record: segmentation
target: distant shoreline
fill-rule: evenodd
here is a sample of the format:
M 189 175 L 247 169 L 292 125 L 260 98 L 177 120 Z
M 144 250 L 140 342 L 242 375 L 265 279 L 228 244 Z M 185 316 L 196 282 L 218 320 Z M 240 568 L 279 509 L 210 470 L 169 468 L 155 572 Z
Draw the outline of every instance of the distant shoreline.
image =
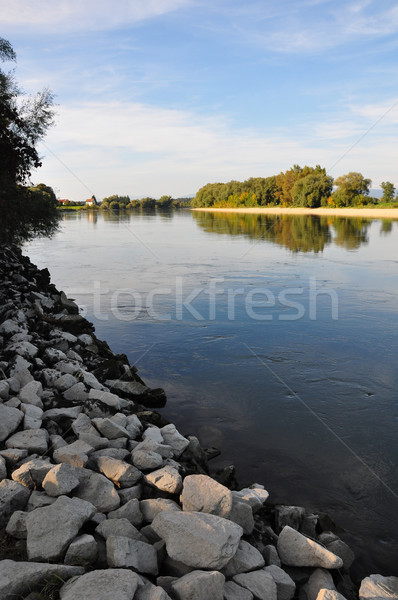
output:
M 331 216 L 361 217 L 368 218 L 381 218 L 398 219 L 398 209 L 390 208 L 318 208 L 314 209 L 294 207 L 292 208 L 270 207 L 234 208 L 219 208 L 208 207 L 204 208 L 191 208 L 192 211 L 237 213 L 252 214 L 268 214 L 291 215 L 308 215 Z

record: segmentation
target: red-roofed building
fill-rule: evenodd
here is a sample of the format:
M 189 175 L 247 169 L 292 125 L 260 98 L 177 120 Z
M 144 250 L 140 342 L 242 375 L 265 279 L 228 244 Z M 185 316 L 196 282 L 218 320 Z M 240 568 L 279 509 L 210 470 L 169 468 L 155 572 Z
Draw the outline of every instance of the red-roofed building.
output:
M 90 198 L 85 201 L 86 206 L 92 206 L 97 205 L 97 202 L 95 198 Z
M 58 202 L 62 204 L 65 204 L 66 203 L 70 201 L 67 199 L 58 199 Z

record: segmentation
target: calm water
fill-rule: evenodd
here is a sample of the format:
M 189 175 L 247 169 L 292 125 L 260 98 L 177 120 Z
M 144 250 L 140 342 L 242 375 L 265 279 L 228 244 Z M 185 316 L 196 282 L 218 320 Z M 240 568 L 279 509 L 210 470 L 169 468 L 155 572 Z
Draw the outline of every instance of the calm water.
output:
M 61 231 L 51 240 L 38 240 L 25 248 L 34 263 L 49 268 L 54 283 L 82 306 L 100 338 L 106 339 L 115 352 L 125 352 L 149 386 L 166 388 L 169 403 L 162 412 L 186 434 L 195 433 L 203 444 L 221 448 L 223 456 L 212 463 L 216 468 L 234 462 L 240 484 L 264 483 L 273 502 L 297 504 L 328 512 L 347 532 L 345 538 L 358 555 L 356 573 L 376 572 L 398 575 L 397 463 L 398 317 L 398 221 L 291 216 L 287 217 L 181 212 L 159 215 L 131 215 L 65 214 Z

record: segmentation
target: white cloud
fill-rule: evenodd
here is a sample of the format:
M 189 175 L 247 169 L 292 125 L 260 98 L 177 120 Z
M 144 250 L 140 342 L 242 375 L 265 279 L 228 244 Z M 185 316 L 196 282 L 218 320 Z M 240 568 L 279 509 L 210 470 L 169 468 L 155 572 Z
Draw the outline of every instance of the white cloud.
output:
M 57 33 L 51 28 L 56 28 L 64 34 L 68 31 L 90 31 L 105 30 L 136 23 L 151 18 L 158 16 L 188 5 L 192 0 L 139 0 L 118 1 L 110 0 L 51 0 L 11 0 L 0 0 L 0 11 L 3 30 L 12 28 L 25 27 L 34 28 L 35 31 L 45 31 L 49 33 Z

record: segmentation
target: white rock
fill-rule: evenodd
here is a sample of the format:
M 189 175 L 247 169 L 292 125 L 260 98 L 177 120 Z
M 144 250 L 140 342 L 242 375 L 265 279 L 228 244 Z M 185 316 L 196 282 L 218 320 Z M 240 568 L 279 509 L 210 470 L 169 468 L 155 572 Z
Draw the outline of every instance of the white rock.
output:
M 177 503 L 169 499 L 157 498 L 152 499 L 147 499 L 141 500 L 140 504 L 140 508 L 145 522 L 151 523 L 154 519 L 158 513 L 165 511 L 170 511 L 181 512 L 181 507 Z
M 70 374 L 74 375 L 74 374 L 79 372 L 81 367 L 80 368 L 80 363 L 69 360 L 64 360 L 57 362 L 54 366 L 54 368 L 58 371 L 63 374 Z
M 362 580 L 359 592 L 359 596 L 360 600 L 394 600 L 398 599 L 398 577 L 391 576 L 387 577 L 377 574 L 373 574 Z
M 219 571 L 207 571 L 195 570 L 172 583 L 172 588 L 177 600 L 185 600 L 189 599 L 200 600 L 223 600 L 223 591 L 225 578 Z
M 163 462 L 163 459 L 160 454 L 152 451 L 138 450 L 134 449 L 131 455 L 133 464 L 139 469 L 144 471 L 147 470 L 157 469 L 157 468 L 162 466 Z
M 93 536 L 88 534 L 84 534 L 77 537 L 70 545 L 65 556 L 64 563 L 68 565 L 80 565 L 85 566 L 90 564 L 94 564 L 98 555 L 98 546 Z
M 108 600 L 111 598 L 115 600 L 131 600 L 136 597 L 135 594 L 138 584 L 138 576 L 130 570 L 122 569 L 108 569 L 92 571 L 67 582 L 60 590 L 60 600 Z
M 146 475 L 145 479 L 149 484 L 162 491 L 172 494 L 177 494 L 181 491 L 182 487 L 182 478 L 178 471 L 174 468 L 170 466 L 165 466 Z
M 0 403 L 0 442 L 2 442 L 8 438 L 18 427 L 24 417 L 24 413 L 16 408 L 10 407 Z
M 277 546 L 278 553 L 283 564 L 290 566 L 296 566 L 301 567 L 305 566 L 314 567 L 322 567 L 327 569 L 340 568 L 343 566 L 343 560 L 335 555 L 309 538 L 307 538 L 289 526 L 285 526 L 281 532 L 278 539 Z
M 167 552 L 171 558 L 192 567 L 202 569 L 213 569 L 218 570 L 224 567 L 235 554 L 243 531 L 241 527 L 223 518 L 210 514 L 195 512 L 180 512 L 169 511 L 158 513 L 152 523 L 152 529 L 166 542 Z
M 67 373 L 63 375 L 62 375 L 56 379 L 54 383 L 54 387 L 58 390 L 62 392 L 64 392 L 72 387 L 78 383 L 78 380 L 72 375 L 68 373 Z
M 11 477 L 15 481 L 31 489 L 35 488 L 39 485 L 41 485 L 48 472 L 54 467 L 48 459 L 42 459 L 38 458 L 36 459 L 32 459 L 26 462 L 13 472 Z
M 83 408 L 82 406 L 73 406 L 75 407 L 63 408 L 56 408 L 45 411 L 43 415 L 43 419 L 61 420 L 68 419 L 76 419 L 81 412 Z
M 114 439 L 122 437 L 128 438 L 129 434 L 125 428 L 119 425 L 108 418 L 93 418 L 92 422 L 100 433 L 105 437 L 109 439 Z
M 133 451 L 155 452 L 160 455 L 164 459 L 173 457 L 173 450 L 171 446 L 163 444 L 159 444 L 150 438 L 147 439 L 139 443 L 134 447 Z
M 60 350 L 53 348 L 47 348 L 44 353 L 44 359 L 47 363 L 54 364 L 62 360 L 66 360 L 67 358 L 65 354 L 65 353 Z
M 136 439 L 140 436 L 142 428 L 142 425 L 137 415 L 129 415 L 127 418 L 127 422 L 126 429 L 129 433 L 130 439 Z
M 233 581 L 239 585 L 248 590 L 252 593 L 255 599 L 277 600 L 277 590 L 275 582 L 271 575 L 263 570 L 248 573 L 244 573 L 233 576 Z
M 43 410 L 39 406 L 35 406 L 31 404 L 22 404 L 21 407 L 22 412 L 24 412 L 24 429 L 40 429 L 42 425 L 42 420 Z
M 249 488 L 245 488 L 239 491 L 233 491 L 232 494 L 238 498 L 245 501 L 249 503 L 254 513 L 261 509 L 264 503 L 269 497 L 269 493 L 265 490 L 259 487 L 251 487 Z
M 155 549 L 152 545 L 125 537 L 119 536 L 109 536 L 106 542 L 107 557 L 108 563 L 111 568 L 123 567 L 124 568 L 130 568 L 139 572 L 156 576 L 158 573 L 157 554 Z
M 264 567 L 265 563 L 264 559 L 260 552 L 253 546 L 244 540 L 240 540 L 238 548 L 235 554 L 221 572 L 227 577 L 231 577 L 236 574 L 248 572 Z
M 83 573 L 84 569 L 81 567 L 73 567 L 63 565 L 14 561 L 9 559 L 0 561 L 0 598 L 3 600 L 14 600 L 21 597 L 26 597 L 32 589 L 38 585 L 47 581 L 52 576 L 56 575 L 66 580 L 67 579 Z
M 232 506 L 232 494 L 230 490 L 213 479 L 205 475 L 189 475 L 184 479 L 183 490 L 181 496 L 181 500 L 184 511 L 194 511 L 208 513 L 220 516 L 227 519 L 230 517 Z
M 56 463 L 68 463 L 75 467 L 84 467 L 87 463 L 89 454 L 93 452 L 94 448 L 82 440 L 77 440 L 71 444 L 61 447 L 54 451 L 53 458 Z
M 88 397 L 84 383 L 78 382 L 70 387 L 70 388 L 63 392 L 63 397 L 67 400 L 82 402 L 86 401 Z
M 277 600 L 291 600 L 295 593 L 296 586 L 294 582 L 288 574 L 284 570 L 279 567 L 275 565 L 264 567 L 263 571 L 270 574 L 273 578 L 276 584 L 277 588 Z
M 6 347 L 8 352 L 12 352 L 26 359 L 33 358 L 38 355 L 38 347 L 26 341 L 21 341 L 23 342 L 18 342 L 10 344 Z
M 44 454 L 48 448 L 48 442 L 49 436 L 47 430 L 43 429 L 31 430 L 21 431 L 16 433 L 7 439 L 5 443 L 7 448 L 13 448 L 26 449 L 29 454 L 37 453 L 38 454 Z
M 61 463 L 51 468 L 47 473 L 42 484 L 44 490 L 50 497 L 56 497 L 68 494 L 79 485 L 79 472 L 73 465 L 66 463 Z
M 101 437 L 98 431 L 91 423 L 91 419 L 84 413 L 80 413 L 77 417 L 72 424 L 72 428 L 75 434 L 79 436 L 80 434 L 85 433 L 95 435 L 98 437 Z
M 19 333 L 22 329 L 18 323 L 12 319 L 6 319 L 0 326 L 0 333 L 1 333 L 7 336 L 12 335 Z
M 104 390 L 104 387 L 93 374 L 83 369 L 81 369 L 80 374 L 80 376 L 87 387 L 99 390 Z
M 231 581 L 228 581 L 224 583 L 223 598 L 225 600 L 253 600 L 253 595 L 250 591 Z
M 79 477 L 80 479 L 80 485 L 74 492 L 74 496 L 92 503 L 98 511 L 107 513 L 116 509 L 120 506 L 120 498 L 113 484 L 105 477 L 101 474 L 93 472 L 87 469 L 81 469 Z
M 109 479 L 115 483 L 118 487 L 122 488 L 131 487 L 141 479 L 142 474 L 137 468 L 121 460 L 115 459 L 105 456 L 96 459 L 97 464 L 99 471 Z
M 29 561 L 48 561 L 60 559 L 71 542 L 76 537 L 81 526 L 95 514 L 96 510 L 94 506 L 88 502 L 75 498 L 69 498 L 65 496 L 60 496 L 52 505 L 37 509 L 29 513 L 26 521 L 27 529 L 27 549 Z
M 99 402 L 117 410 L 118 410 L 122 407 L 123 403 L 120 398 L 116 395 L 107 391 L 99 390 L 91 388 L 88 397 L 90 401 L 99 401 Z
M 336 590 L 333 579 L 330 573 L 326 569 L 317 568 L 311 575 L 307 583 L 307 588 L 306 592 L 308 600 L 316 600 L 320 591 L 323 589 Z
M 124 505 L 117 509 L 108 513 L 108 519 L 119 519 L 121 518 L 126 519 L 135 526 L 140 526 L 143 520 L 143 516 L 140 508 L 140 504 L 137 498 L 133 498 L 128 500 Z
M 173 424 L 169 424 L 161 428 L 161 433 L 165 443 L 173 448 L 174 456 L 178 458 L 182 454 L 189 444 L 189 440 L 181 435 Z
M 142 438 L 143 440 L 150 439 L 154 441 L 159 444 L 164 444 L 164 440 L 161 432 L 159 428 L 154 426 L 149 426 L 143 433 Z

